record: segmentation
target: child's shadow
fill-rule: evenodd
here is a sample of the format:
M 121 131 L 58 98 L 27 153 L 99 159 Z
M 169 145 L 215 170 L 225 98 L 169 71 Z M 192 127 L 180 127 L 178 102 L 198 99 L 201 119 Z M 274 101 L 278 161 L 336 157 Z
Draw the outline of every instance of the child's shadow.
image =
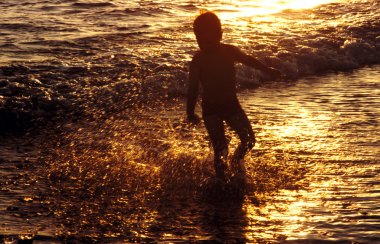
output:
M 203 203 L 203 207 L 201 215 L 200 227 L 211 236 L 211 240 L 214 242 L 227 243 L 225 242 L 240 243 L 244 243 L 247 241 L 245 235 L 246 230 L 249 223 L 245 212 L 243 206 L 245 200 L 245 196 L 249 191 L 247 182 L 245 178 L 240 176 L 235 176 L 227 179 L 227 182 L 221 182 L 215 179 L 210 179 L 208 186 L 204 189 L 202 203 Z
M 162 179 L 161 184 L 162 190 L 155 223 L 151 226 L 150 230 L 159 241 L 166 241 L 165 237 L 170 236 L 170 240 L 184 240 L 194 238 L 198 241 L 226 242 L 245 242 L 245 231 L 247 228 L 248 222 L 243 206 L 246 194 L 250 192 L 249 185 L 244 177 L 233 176 L 228 178 L 227 181 L 223 182 L 215 178 L 211 162 L 201 162 L 187 158 L 182 158 L 166 163 L 161 172 Z

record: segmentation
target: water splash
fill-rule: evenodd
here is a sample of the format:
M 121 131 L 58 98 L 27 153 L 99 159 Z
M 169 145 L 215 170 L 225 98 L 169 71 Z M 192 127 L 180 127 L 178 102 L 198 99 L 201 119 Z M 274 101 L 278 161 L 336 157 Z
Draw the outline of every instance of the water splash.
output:
M 231 178 L 229 183 L 223 186 L 215 179 L 208 142 L 204 136 L 204 128 L 194 128 L 174 119 L 176 112 L 164 110 L 146 112 L 128 113 L 128 120 L 124 114 L 91 125 L 87 124 L 66 126 L 53 154 L 49 149 L 46 166 L 50 189 L 48 194 L 51 201 L 50 207 L 61 224 L 61 238 L 106 238 L 111 237 L 131 240 L 135 238 L 146 241 L 150 238 L 165 239 L 169 236 L 181 239 L 181 235 L 187 236 L 192 235 L 197 238 L 215 238 L 206 230 L 196 230 L 192 224 L 194 220 L 211 228 L 206 222 L 211 220 L 204 213 L 205 209 L 209 209 L 216 205 L 228 204 L 234 207 L 253 203 L 258 204 L 264 203 L 269 193 L 285 188 L 292 189 L 302 187 L 298 182 L 307 170 L 304 164 L 296 164 L 285 155 L 281 158 L 281 154 L 271 155 L 264 152 L 256 153 L 247 159 L 247 184 L 244 188 L 237 178 Z M 185 230 L 187 234 L 179 234 Z

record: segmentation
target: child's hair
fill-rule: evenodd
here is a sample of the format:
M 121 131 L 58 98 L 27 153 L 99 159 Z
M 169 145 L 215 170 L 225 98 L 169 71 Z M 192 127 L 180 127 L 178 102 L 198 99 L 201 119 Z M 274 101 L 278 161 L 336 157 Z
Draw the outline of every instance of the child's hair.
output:
M 197 35 L 201 33 L 222 33 L 221 22 L 217 15 L 212 12 L 208 11 L 203 13 L 202 13 L 194 20 L 193 27 L 194 33 Z

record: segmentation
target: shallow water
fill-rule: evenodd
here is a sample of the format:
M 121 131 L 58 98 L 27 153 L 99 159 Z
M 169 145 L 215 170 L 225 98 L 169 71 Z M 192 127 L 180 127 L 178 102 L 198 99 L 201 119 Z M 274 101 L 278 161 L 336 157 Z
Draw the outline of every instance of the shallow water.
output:
M 203 126 L 190 128 L 181 122 L 184 111 L 183 104 L 145 110 L 134 115 L 130 111 L 104 121 L 69 124 L 55 130 L 60 136 L 51 141 L 58 141 L 53 150 L 43 143 L 45 154 L 43 167 L 27 162 L 22 164 L 33 165 L 30 172 L 29 166 L 17 167 L 17 163 L 2 163 L 2 173 L 7 179 L 20 178 L 26 179 L 35 178 L 44 184 L 31 190 L 29 184 L 15 196 L 16 189 L 25 184 L 21 180 L 13 186 L 9 184 L 2 191 L 2 233 L 9 236 L 20 234 L 42 240 L 58 241 L 69 240 L 83 241 L 87 240 L 119 241 L 126 240 L 153 241 L 206 240 L 241 241 L 269 241 L 273 242 L 292 241 L 352 241 L 368 243 L 379 241 L 379 151 L 379 66 L 373 66 L 356 71 L 307 78 L 292 82 L 270 83 L 254 90 L 245 90 L 238 95 L 256 131 L 258 144 L 246 159 L 249 184 L 243 199 L 236 195 L 239 191 L 232 179 L 230 189 L 220 190 L 213 182 L 212 162 L 209 147 Z M 27 230 L 16 223 L 26 217 L 29 223 Z M 237 138 L 229 131 L 232 149 L 236 146 Z M 24 154 L 28 147 L 27 143 L 18 149 Z M 220 191 L 233 195 L 220 198 Z
M 257 149 L 265 148 L 270 150 L 283 151 L 312 162 L 306 177 L 311 183 L 299 191 L 282 190 L 263 209 L 269 213 L 266 219 L 273 234 L 283 234 L 289 240 L 342 240 L 364 242 L 379 241 L 379 209 L 378 205 L 380 197 L 379 172 L 380 144 L 379 123 L 380 101 L 379 86 L 380 68 L 376 66 L 349 73 L 327 75 L 322 77 L 312 77 L 300 80 L 292 84 L 285 83 L 269 84 L 252 92 L 248 91 L 241 96 L 260 138 Z M 253 212 L 250 216 L 255 220 L 262 219 Z M 253 234 L 252 237 L 259 237 L 261 234 Z M 272 232 L 263 228 L 262 232 Z
M 265 127 L 265 135 L 271 138 L 275 137 L 277 141 L 284 143 L 287 147 L 275 145 L 275 149 L 290 151 L 297 155 L 303 156 L 304 150 L 308 150 L 305 156 L 316 160 L 320 159 L 339 160 L 374 160 L 380 156 L 379 141 L 380 135 L 378 130 L 379 122 L 379 99 L 380 95 L 379 84 L 379 66 L 375 66 L 357 71 L 345 73 L 333 74 L 321 77 L 310 77 L 294 82 L 270 83 L 259 88 L 254 91 L 246 91 L 242 96 L 242 101 L 252 114 L 252 119 L 260 123 L 260 127 Z M 252 100 L 248 99 L 252 95 Z M 313 156 L 308 155 L 313 152 Z

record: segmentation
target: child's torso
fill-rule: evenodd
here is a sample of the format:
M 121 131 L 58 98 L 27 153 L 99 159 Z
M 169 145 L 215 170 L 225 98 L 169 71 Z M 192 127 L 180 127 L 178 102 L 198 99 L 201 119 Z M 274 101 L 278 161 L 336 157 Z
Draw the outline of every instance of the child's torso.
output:
M 202 52 L 198 53 L 198 59 L 200 71 L 200 80 L 203 90 L 203 109 L 212 111 L 215 110 L 235 110 L 239 104 L 236 95 L 236 80 L 235 76 L 236 74 L 234 65 L 235 59 L 234 49 L 233 46 L 221 44 L 220 48 L 216 52 L 208 53 Z

